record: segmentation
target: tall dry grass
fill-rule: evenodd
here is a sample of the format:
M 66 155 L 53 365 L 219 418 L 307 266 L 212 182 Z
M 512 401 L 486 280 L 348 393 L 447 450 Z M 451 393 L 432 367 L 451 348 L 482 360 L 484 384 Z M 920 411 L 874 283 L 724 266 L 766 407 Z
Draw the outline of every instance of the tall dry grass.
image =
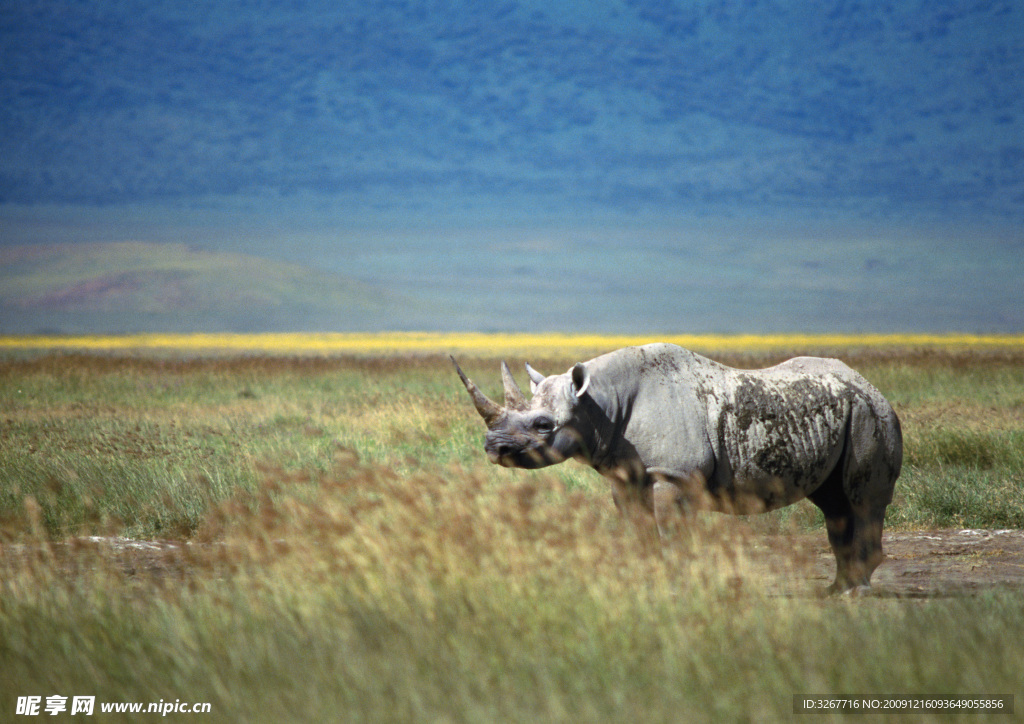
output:
M 567 489 L 556 477 L 539 476 L 510 488 L 497 486 L 478 471 L 459 469 L 407 477 L 339 449 L 330 470 L 314 475 L 267 469 L 258 489 L 226 499 L 210 512 L 193 542 L 137 551 L 115 541 L 55 543 L 43 537 L 4 548 L 0 590 L 0 651 L 8 711 L 16 694 L 86 694 L 104 701 L 210 701 L 216 721 L 623 721 L 790 721 L 793 696 L 969 696 L 1017 694 L 1024 669 L 1024 619 L 1015 594 L 925 602 L 822 600 L 800 578 L 801 561 L 778 553 L 767 568 L 742 520 L 717 516 L 698 520 L 696 535 L 667 548 L 639 536 L 595 493 Z M 1005 716 L 971 714 L 969 721 L 1005 720 Z M 919 717 L 921 721 L 950 721 L 944 714 Z

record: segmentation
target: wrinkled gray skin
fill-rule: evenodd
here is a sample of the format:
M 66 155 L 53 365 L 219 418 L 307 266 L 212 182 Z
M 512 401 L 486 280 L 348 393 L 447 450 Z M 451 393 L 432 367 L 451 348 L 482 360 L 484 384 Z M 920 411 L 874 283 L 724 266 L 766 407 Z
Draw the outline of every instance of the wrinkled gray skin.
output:
M 509 467 L 538 468 L 576 457 L 610 479 L 616 504 L 623 512 L 652 516 L 663 537 L 688 510 L 702 509 L 743 514 L 771 510 L 808 498 L 824 512 L 829 541 L 838 563 L 832 592 L 850 592 L 870 586 L 871 574 L 883 558 L 881 536 L 884 517 L 902 463 L 902 438 L 898 417 L 879 391 L 852 369 L 836 359 L 800 357 L 764 370 L 736 370 L 668 343 L 621 349 L 576 365 L 564 374 L 545 377 L 527 365 L 533 399 L 527 400 L 503 362 L 504 406 L 490 400 L 455 366 L 488 428 L 484 448 L 491 462 Z

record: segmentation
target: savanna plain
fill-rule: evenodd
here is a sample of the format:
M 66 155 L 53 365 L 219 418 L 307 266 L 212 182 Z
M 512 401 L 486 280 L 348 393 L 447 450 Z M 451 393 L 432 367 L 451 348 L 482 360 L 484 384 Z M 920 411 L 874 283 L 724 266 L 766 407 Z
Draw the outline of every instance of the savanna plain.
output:
M 327 721 L 810 721 L 843 719 L 841 712 L 794 713 L 794 698 L 1013 699 L 1017 713 L 1024 703 L 1024 444 L 1024 346 L 862 344 L 828 347 L 695 349 L 732 366 L 763 367 L 798 353 L 837 355 L 867 377 L 892 401 L 903 423 L 906 459 L 886 523 L 888 560 L 877 571 L 872 596 L 822 597 L 832 566 L 819 513 L 807 502 L 760 517 L 700 516 L 682 538 L 664 544 L 640 535 L 617 514 L 604 480 L 574 461 L 536 472 L 488 466 L 481 450 L 483 427 L 450 365 L 442 338 L 434 351 L 322 354 L 8 350 L 0 358 L 0 720 L 14 720 L 17 696 L 88 695 L 105 702 L 210 701 L 212 714 L 176 717 L 244 722 Z M 587 354 L 553 344 L 509 352 L 514 371 L 526 360 L 549 375 L 602 351 L 599 339 Z M 1008 721 L 1005 709 L 891 712 L 873 719 L 908 721 Z M 460 354 L 462 367 L 492 397 L 500 396 L 499 360 L 481 347 Z M 962 540 L 938 551 L 906 542 Z M 1006 576 L 972 578 L 997 560 Z M 990 541 L 984 548 L 963 543 L 973 535 Z

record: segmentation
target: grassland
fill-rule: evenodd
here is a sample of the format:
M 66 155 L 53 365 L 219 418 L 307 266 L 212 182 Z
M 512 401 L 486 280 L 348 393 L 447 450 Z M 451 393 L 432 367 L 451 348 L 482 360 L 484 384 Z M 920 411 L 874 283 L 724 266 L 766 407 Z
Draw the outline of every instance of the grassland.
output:
M 12 716 L 17 695 L 94 695 L 102 701 L 211 701 L 216 721 L 619 721 L 623 720 L 774 721 L 793 719 L 793 696 L 1015 696 L 1024 703 L 1024 618 L 1019 590 L 994 590 L 972 598 L 819 600 L 785 566 L 765 570 L 734 545 L 735 540 L 821 529 L 810 505 L 748 520 L 715 516 L 697 521 L 695 537 L 665 550 L 653 549 L 618 517 L 597 474 L 573 463 L 533 473 L 496 469 L 481 462 L 479 422 L 442 355 L 183 356 L 115 353 L 19 352 L 0 360 L 0 718 Z M 1019 347 L 857 346 L 844 355 L 892 400 L 905 426 L 906 464 L 889 517 L 889 529 L 952 527 L 1024 528 L 1024 355 Z M 465 346 L 467 371 L 489 392 L 499 387 L 496 361 Z M 725 362 L 753 367 L 789 355 L 781 346 L 716 354 Z M 544 370 L 566 369 L 574 353 L 554 347 L 519 350 Z M 164 541 L 140 552 L 110 542 L 109 535 Z M 965 721 L 1007 720 L 1004 714 L 968 713 Z M 913 717 L 948 722 L 949 713 Z

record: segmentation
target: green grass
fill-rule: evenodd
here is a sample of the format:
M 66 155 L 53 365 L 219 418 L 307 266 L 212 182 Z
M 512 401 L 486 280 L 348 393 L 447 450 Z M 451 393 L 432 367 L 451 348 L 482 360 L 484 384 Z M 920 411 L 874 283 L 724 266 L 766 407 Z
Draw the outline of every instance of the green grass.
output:
M 98 701 L 209 701 L 217 721 L 791 721 L 793 696 L 987 696 L 1024 695 L 1024 612 L 1018 590 L 937 600 L 819 600 L 790 571 L 753 564 L 732 543 L 738 529 L 732 517 L 698 519 L 695 539 L 658 553 L 616 514 L 603 480 L 574 463 L 534 472 L 503 470 L 482 462 L 482 427 L 446 359 L 435 358 L 359 360 L 249 358 L 184 360 L 55 355 L 0 362 L 0 713 L 12 719 L 17 695 L 95 695 Z M 1024 360 L 981 353 L 948 356 L 888 354 L 853 361 L 894 402 L 903 420 L 908 458 L 889 517 L 889 527 L 1022 527 Z M 177 540 L 163 551 L 136 553 L 67 537 L 95 532 Z M 757 531 L 819 526 L 814 509 L 807 505 L 740 523 Z M 495 361 L 469 361 L 467 372 L 491 393 L 500 384 Z M 1007 720 L 1007 716 L 970 713 L 963 721 Z M 958 717 L 932 713 L 915 721 L 948 721 Z M 544 369 L 565 369 L 568 360 L 553 360 Z
M 325 471 L 338 450 L 354 450 L 360 458 L 392 466 L 401 473 L 480 463 L 480 429 L 446 360 L 345 362 L 260 359 L 208 360 L 189 362 L 54 356 L 31 362 L 6 362 L 0 386 L 4 446 L 0 456 L 0 518 L 16 522 L 27 497 L 39 503 L 45 528 L 53 536 L 108 530 L 112 525 L 133 536 L 190 536 L 212 503 L 224 499 L 237 489 L 254 491 L 262 467 Z M 555 473 L 567 481 L 596 486 L 602 481 L 576 465 L 561 468 Z M 498 480 L 515 480 L 515 472 L 493 469 Z
M 482 465 L 482 429 L 446 359 L 391 357 L 363 360 L 252 358 L 181 360 L 56 355 L 0 363 L 0 420 L 3 424 L 0 457 L 0 518 L 18 525 L 27 497 L 40 505 L 42 524 L 52 537 L 115 528 L 134 536 L 191 536 L 212 505 L 239 490 L 253 491 L 259 483 L 261 466 L 324 472 L 338 450 L 353 450 L 361 459 L 389 466 L 402 476 L 456 465 L 467 468 Z M 933 353 L 866 355 L 859 367 L 892 400 L 902 420 L 905 438 L 905 470 L 889 515 L 891 524 L 915 527 L 950 525 L 1020 527 L 1024 500 L 1024 364 L 1018 357 L 982 352 L 944 355 Z M 757 519 L 763 528 L 821 526 L 820 516 L 809 502 Z M 548 471 L 569 486 L 604 492 L 605 484 L 593 471 L 572 462 Z M 495 362 L 468 361 L 469 372 L 495 395 L 499 387 Z M 534 474 L 488 467 L 487 474 L 498 484 L 512 484 Z M 749 366 L 774 362 L 774 357 L 729 360 Z M 569 360 L 548 360 L 545 369 L 566 369 Z

